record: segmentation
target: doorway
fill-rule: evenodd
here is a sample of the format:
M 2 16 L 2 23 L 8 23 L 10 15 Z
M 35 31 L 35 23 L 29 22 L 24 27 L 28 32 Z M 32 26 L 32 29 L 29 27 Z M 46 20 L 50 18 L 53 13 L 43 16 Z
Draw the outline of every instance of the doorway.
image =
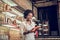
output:
M 51 6 L 44 7 L 40 7 L 36 8 L 38 9 L 38 20 L 42 21 L 41 22 L 41 23 L 47 21 L 48 21 L 49 27 L 49 35 L 52 36 L 58 36 L 59 34 L 58 24 L 57 11 L 57 5 L 53 5 Z

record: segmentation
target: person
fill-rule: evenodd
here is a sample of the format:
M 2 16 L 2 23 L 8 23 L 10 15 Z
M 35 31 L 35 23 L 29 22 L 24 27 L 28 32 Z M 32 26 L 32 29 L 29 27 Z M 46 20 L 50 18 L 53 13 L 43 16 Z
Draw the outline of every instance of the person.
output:
M 23 29 L 23 33 L 25 36 L 25 40 L 35 40 L 34 34 L 35 36 L 34 32 L 39 28 L 39 26 L 35 27 L 35 24 L 32 20 L 33 14 L 32 10 L 27 10 L 24 12 L 24 16 L 25 20 L 26 21 L 22 22 L 22 26 L 24 30 Z

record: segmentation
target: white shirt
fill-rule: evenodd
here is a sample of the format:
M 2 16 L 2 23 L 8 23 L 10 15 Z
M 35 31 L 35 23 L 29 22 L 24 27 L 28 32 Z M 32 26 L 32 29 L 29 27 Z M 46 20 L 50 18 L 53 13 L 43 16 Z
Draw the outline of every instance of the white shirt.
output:
M 30 26 L 27 22 L 26 24 L 26 21 L 22 23 L 22 27 L 26 29 L 28 31 L 32 30 L 35 26 L 35 23 L 31 21 L 31 22 Z M 25 36 L 25 40 L 35 40 L 34 33 L 35 32 L 27 34 Z

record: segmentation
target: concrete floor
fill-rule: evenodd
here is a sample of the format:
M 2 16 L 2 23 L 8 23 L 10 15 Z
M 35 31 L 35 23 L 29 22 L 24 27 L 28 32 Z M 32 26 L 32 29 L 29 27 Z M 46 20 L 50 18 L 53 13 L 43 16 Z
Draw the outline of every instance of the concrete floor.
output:
M 60 38 L 36 38 L 36 40 L 60 40 Z

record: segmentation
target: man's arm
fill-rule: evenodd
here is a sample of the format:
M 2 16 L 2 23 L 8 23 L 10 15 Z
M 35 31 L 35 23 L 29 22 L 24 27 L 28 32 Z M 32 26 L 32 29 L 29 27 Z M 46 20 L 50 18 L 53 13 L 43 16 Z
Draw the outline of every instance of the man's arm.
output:
M 38 29 L 42 27 L 38 26 L 36 28 L 35 26 L 32 30 L 24 32 L 23 34 L 25 35 L 36 31 Z

